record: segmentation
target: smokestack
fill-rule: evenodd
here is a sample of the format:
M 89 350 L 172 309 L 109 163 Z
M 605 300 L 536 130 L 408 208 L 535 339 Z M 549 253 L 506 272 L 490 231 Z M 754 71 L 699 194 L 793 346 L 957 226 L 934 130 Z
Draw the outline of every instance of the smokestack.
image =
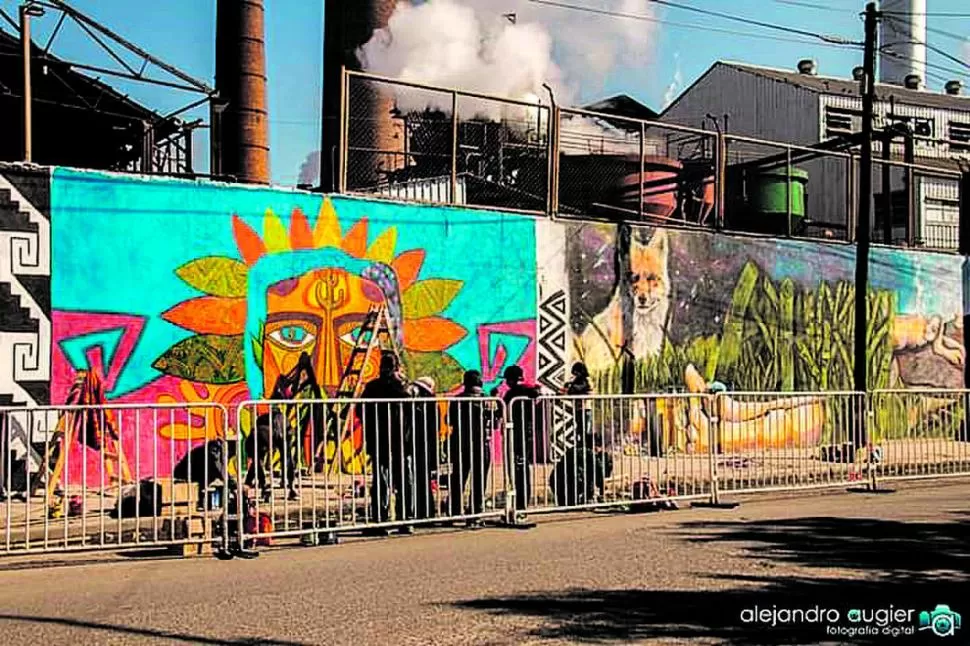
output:
M 879 64 L 879 82 L 897 85 L 904 85 L 908 76 L 918 76 L 921 84 L 926 77 L 927 37 L 926 0 L 882 0 L 880 8 L 884 15 L 881 21 L 880 38 L 881 54 Z
M 226 105 L 221 124 L 222 144 L 222 173 L 236 177 L 241 182 L 266 184 L 270 182 L 264 30 L 264 0 L 218 0 L 216 34 L 216 88 Z
M 328 192 L 336 191 L 339 185 L 338 170 L 339 165 L 342 67 L 359 71 L 363 69 L 363 61 L 358 58 L 358 50 L 371 39 L 374 32 L 387 26 L 398 0 L 326 0 L 324 15 L 323 107 L 323 132 L 321 152 L 321 188 Z M 371 123 L 366 128 L 354 127 L 352 134 L 354 147 L 385 150 L 393 145 L 394 135 L 389 114 L 393 107 L 392 88 L 385 85 L 355 84 L 353 96 L 353 116 L 359 124 L 369 119 Z M 360 175 L 361 169 L 375 166 L 373 158 L 350 160 L 355 168 L 355 180 L 376 182 L 376 178 L 365 178 Z M 393 161 L 403 164 L 403 159 L 399 158 Z

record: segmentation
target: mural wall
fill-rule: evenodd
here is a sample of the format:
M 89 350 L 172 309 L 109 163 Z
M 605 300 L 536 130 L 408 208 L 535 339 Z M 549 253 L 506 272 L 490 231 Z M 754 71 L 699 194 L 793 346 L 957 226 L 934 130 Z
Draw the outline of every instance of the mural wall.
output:
M 777 240 L 660 229 L 576 223 L 563 225 L 557 244 L 564 249 L 562 270 L 544 266 L 542 276 L 566 276 L 570 341 L 565 360 L 585 360 L 601 392 L 621 392 L 625 379 L 635 392 L 689 390 L 699 376 L 701 384 L 720 381 L 732 389 L 758 391 L 852 389 L 853 297 L 854 248 L 847 245 L 823 245 L 806 241 Z M 869 388 L 962 387 L 964 354 L 962 326 L 962 257 L 878 248 L 873 249 L 869 295 Z
M 216 402 L 232 406 L 244 399 L 269 397 L 278 377 L 292 370 L 303 352 L 308 354 L 322 391 L 334 394 L 366 314 L 372 305 L 386 304 L 413 377 L 432 376 L 440 393 L 455 390 L 465 369 L 481 369 L 489 386 L 497 384 L 504 366 L 519 362 L 534 379 L 536 288 L 534 222 L 527 218 L 319 196 L 305 193 L 163 180 L 145 180 L 56 169 L 53 176 L 52 201 L 54 236 L 52 398 L 62 403 L 78 370 L 94 368 L 103 376 L 108 401 L 137 403 Z M 161 448 L 142 441 L 147 461 L 172 441 L 198 440 L 198 431 L 182 420 L 164 427 Z M 377 355 L 361 375 L 365 381 L 377 375 Z M 175 456 L 161 455 L 162 463 L 178 458 L 186 447 L 172 443 Z M 121 441 L 133 447 L 133 437 Z
M 0 405 L 63 404 L 79 370 L 94 369 L 103 376 L 106 400 L 117 403 L 223 403 L 232 410 L 239 401 L 269 396 L 276 382 L 306 352 L 322 391 L 334 394 L 368 308 L 383 303 L 397 325 L 411 377 L 433 376 L 440 394 L 454 391 L 465 369 L 481 369 L 489 390 L 513 362 L 549 392 L 562 387 L 573 361 L 586 361 L 598 393 L 704 391 L 715 381 L 737 390 L 778 391 L 851 389 L 854 251 L 851 246 L 587 223 L 565 223 L 505 214 L 324 196 L 293 191 L 57 170 L 53 172 L 0 168 Z M 963 386 L 963 259 L 956 256 L 877 248 L 872 255 L 868 341 L 870 388 Z M 175 416 L 159 424 L 120 424 L 130 464 L 173 463 L 215 427 Z M 67 460 L 70 478 L 98 477 L 80 443 Z M 569 446 L 572 418 L 553 409 L 554 449 Z M 365 381 L 376 373 L 376 360 L 363 371 Z
M 0 405 L 43 405 L 49 403 L 51 331 L 50 174 L 48 170 L 0 167 Z

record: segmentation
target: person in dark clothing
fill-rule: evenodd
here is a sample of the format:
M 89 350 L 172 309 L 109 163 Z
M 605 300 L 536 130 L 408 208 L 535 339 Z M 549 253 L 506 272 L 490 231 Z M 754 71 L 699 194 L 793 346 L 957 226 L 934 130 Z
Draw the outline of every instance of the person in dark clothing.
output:
M 541 419 L 541 407 L 536 405 L 535 401 L 540 394 L 538 387 L 523 383 L 524 375 L 521 367 L 514 365 L 506 368 L 503 375 L 508 388 L 503 398 L 513 426 L 512 438 L 506 443 L 511 452 L 509 462 L 512 468 L 515 491 L 515 507 L 520 512 L 526 509 L 531 498 L 532 491 L 531 466 L 535 459 L 535 429 L 542 428 Z M 514 401 L 521 398 L 525 398 L 532 401 Z
M 549 484 L 554 493 L 558 506 L 575 506 L 596 503 L 597 492 L 603 492 L 606 479 L 612 475 L 613 467 L 613 459 L 602 442 L 598 440 L 591 431 L 577 437 L 576 444 L 568 450 L 564 456 L 556 465 L 550 477 Z
M 481 514 L 484 510 L 484 496 L 488 474 L 491 464 L 491 435 L 494 427 L 495 417 L 492 403 L 484 400 L 482 374 L 476 370 L 465 371 L 463 379 L 463 389 L 449 405 L 448 422 L 451 427 L 451 434 L 449 438 L 449 455 L 451 463 L 451 471 L 449 483 L 449 511 L 452 516 L 463 516 L 463 494 L 470 475 L 472 481 L 470 494 L 471 514 Z M 476 521 L 470 521 L 469 525 L 478 525 Z
M 371 503 L 372 517 L 375 522 L 387 522 L 390 518 L 390 494 L 395 491 L 395 517 L 399 522 L 414 519 L 413 500 L 413 463 L 405 448 L 411 441 L 411 425 L 404 402 L 376 402 L 357 404 L 357 413 L 363 424 L 365 448 L 372 461 L 373 479 L 371 490 Z M 399 374 L 400 366 L 397 356 L 391 352 L 383 352 L 380 363 L 379 376 L 365 385 L 361 399 L 410 399 L 410 393 L 404 381 Z M 402 533 L 410 533 L 414 530 L 408 525 L 402 527 Z
M 413 425 L 413 443 L 405 449 L 413 458 L 415 477 L 415 510 L 416 518 L 423 519 L 433 518 L 437 513 L 432 482 L 437 476 L 439 465 L 440 414 L 437 402 L 433 401 L 415 402 L 409 418 Z M 421 377 L 412 383 L 410 388 L 413 398 L 435 398 L 435 381 L 430 377 Z
M 573 419 L 573 436 L 576 442 L 567 449 L 563 457 L 556 465 L 550 477 L 549 484 L 554 493 L 558 506 L 572 506 L 586 504 L 592 501 L 595 490 L 594 465 L 594 442 L 585 404 L 582 399 L 573 399 L 563 402 Z M 585 363 L 577 362 L 571 368 L 572 379 L 564 385 L 561 393 L 573 397 L 579 397 L 593 393 Z
M 279 451 L 283 475 L 283 485 L 287 488 L 289 500 L 295 500 L 299 497 L 295 487 L 296 464 L 299 459 L 298 450 L 298 431 L 287 418 L 287 408 L 282 405 L 272 405 L 269 411 L 258 416 L 251 431 L 246 439 L 245 446 L 246 455 L 252 457 L 252 463 L 246 475 L 245 484 L 249 487 L 255 486 L 261 488 L 263 499 L 268 502 L 272 495 L 273 452 Z

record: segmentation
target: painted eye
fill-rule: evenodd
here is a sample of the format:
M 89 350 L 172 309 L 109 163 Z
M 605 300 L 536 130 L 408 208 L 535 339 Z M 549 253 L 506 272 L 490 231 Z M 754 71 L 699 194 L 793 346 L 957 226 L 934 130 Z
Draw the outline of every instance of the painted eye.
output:
M 358 338 L 362 327 L 358 326 L 353 329 L 340 337 L 341 341 L 349 345 L 353 345 L 356 344 Z
M 296 349 L 307 347 L 315 340 L 315 336 L 304 327 L 297 325 L 286 325 L 270 333 L 269 337 L 274 341 L 283 347 Z

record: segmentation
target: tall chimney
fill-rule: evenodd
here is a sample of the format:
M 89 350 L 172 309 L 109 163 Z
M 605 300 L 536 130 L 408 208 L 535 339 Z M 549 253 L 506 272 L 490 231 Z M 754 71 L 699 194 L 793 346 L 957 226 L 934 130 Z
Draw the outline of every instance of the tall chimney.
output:
M 907 77 L 913 75 L 918 76 L 921 81 L 926 78 L 927 38 L 926 0 L 882 0 L 880 8 L 884 15 L 881 21 L 880 38 L 881 53 L 879 63 L 879 78 L 882 83 L 904 85 Z
M 233 176 L 240 182 L 266 184 L 270 181 L 264 29 L 264 0 L 217 0 L 216 51 L 216 88 L 226 105 L 221 124 L 221 169 L 223 174 Z
M 337 191 L 339 186 L 338 170 L 341 141 L 341 103 L 342 67 L 352 70 L 363 70 L 363 62 L 358 56 L 358 49 L 368 42 L 376 31 L 386 27 L 398 0 L 326 0 L 324 14 L 323 111 L 320 187 L 327 192 Z M 392 88 L 386 85 L 358 84 L 354 87 L 352 107 L 358 125 L 351 134 L 355 147 L 374 150 L 388 150 L 394 139 L 389 113 L 393 107 Z M 371 158 L 351 160 L 358 172 L 367 167 L 375 166 L 374 162 L 378 156 L 374 154 Z M 364 178 L 358 175 L 357 180 L 376 181 L 376 178 Z M 391 163 L 404 161 L 392 156 Z

